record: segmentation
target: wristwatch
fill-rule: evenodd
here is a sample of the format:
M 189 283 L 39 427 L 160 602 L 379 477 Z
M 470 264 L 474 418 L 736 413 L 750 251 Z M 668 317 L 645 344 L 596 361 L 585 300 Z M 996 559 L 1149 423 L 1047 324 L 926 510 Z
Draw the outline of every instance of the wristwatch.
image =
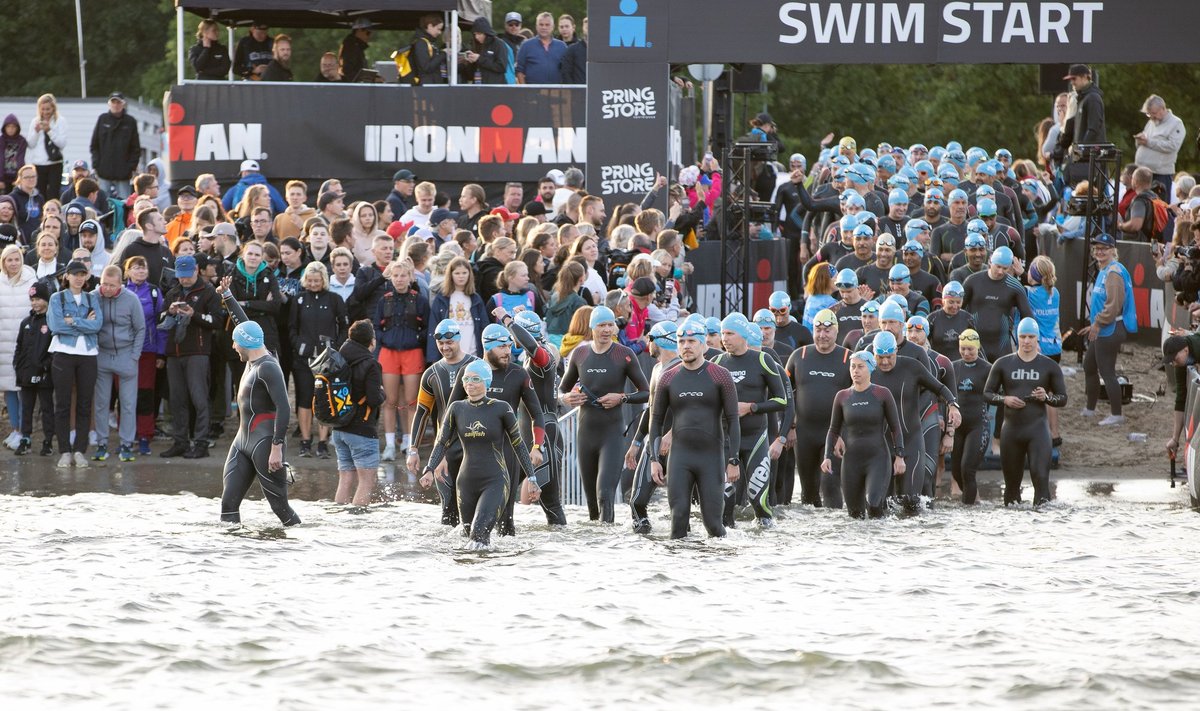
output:
M 622 404 L 626 404 L 628 401 L 628 396 L 627 394 L 623 394 L 620 400 Z
M 284 444 L 285 440 L 282 438 L 273 438 L 272 441 L 272 445 L 280 446 Z
M 727 459 L 727 464 L 732 466 L 739 467 L 741 463 L 739 458 L 736 456 Z
M 409 448 L 408 453 L 410 455 L 418 455 L 419 452 L 417 447 L 414 446 Z
M 532 445 L 531 450 L 540 450 L 542 445 L 540 443 L 536 443 Z

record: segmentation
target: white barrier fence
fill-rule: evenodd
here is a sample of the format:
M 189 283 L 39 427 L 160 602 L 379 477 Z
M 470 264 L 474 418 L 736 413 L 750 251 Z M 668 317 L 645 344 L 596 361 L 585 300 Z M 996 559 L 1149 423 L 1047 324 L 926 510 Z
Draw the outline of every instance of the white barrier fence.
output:
M 558 419 L 558 430 L 562 448 L 562 459 L 560 471 L 560 495 L 563 504 L 582 506 L 586 504 L 586 500 L 578 465 L 577 441 L 579 418 L 579 409 L 577 406 Z

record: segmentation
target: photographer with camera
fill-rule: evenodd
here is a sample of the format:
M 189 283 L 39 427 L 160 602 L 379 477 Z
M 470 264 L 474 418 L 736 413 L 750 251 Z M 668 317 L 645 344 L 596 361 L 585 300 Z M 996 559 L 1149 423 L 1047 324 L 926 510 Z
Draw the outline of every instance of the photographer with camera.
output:
M 1190 243 L 1173 244 L 1171 251 L 1164 254 L 1165 259 L 1158 271 L 1165 274 L 1174 265 L 1174 271 L 1170 278 L 1176 294 L 1175 299 L 1180 305 L 1187 306 L 1200 300 L 1200 245 L 1200 222 L 1191 224 L 1192 239 Z

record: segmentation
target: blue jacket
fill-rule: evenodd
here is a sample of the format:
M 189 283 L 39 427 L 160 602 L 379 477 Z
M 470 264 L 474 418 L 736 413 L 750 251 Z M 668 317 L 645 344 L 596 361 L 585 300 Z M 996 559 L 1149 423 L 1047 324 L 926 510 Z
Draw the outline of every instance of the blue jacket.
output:
M 143 345 L 141 353 L 155 353 L 163 356 L 166 351 L 167 332 L 156 329 L 160 315 L 166 310 L 164 291 L 147 281 L 139 286 L 127 281 L 124 288 L 135 295 L 139 299 L 146 327 Z
M 474 324 L 475 353 L 479 354 L 483 353 L 481 337 L 482 331 L 490 321 L 481 297 L 477 293 L 472 295 L 470 311 Z M 430 314 L 429 324 L 434 327 L 449 316 L 449 296 L 439 293 L 433 296 Z M 438 352 L 436 341 L 430 336 L 426 346 L 426 359 L 428 363 L 433 363 L 440 359 L 442 355 Z
M 274 214 L 282 214 L 288 206 L 276 189 L 270 185 L 264 176 L 257 172 L 252 172 L 243 177 L 233 186 L 227 190 L 222 199 L 222 205 L 227 211 L 233 209 L 240 201 L 247 188 L 252 185 L 265 185 L 270 195 L 272 210 Z
M 378 347 L 401 351 L 424 348 L 428 332 L 430 308 L 428 300 L 422 296 L 414 281 L 407 292 L 399 294 L 390 282 L 386 285 L 386 289 L 375 308 L 374 323 L 376 330 Z
M 76 304 L 68 288 L 51 295 L 48 313 L 48 322 L 51 332 L 60 337 L 83 336 L 86 348 L 97 348 L 97 335 L 102 325 L 102 317 L 98 296 L 91 292 L 82 292 L 82 303 Z M 68 316 L 74 317 L 74 324 L 67 324 L 64 319 Z M 93 312 L 93 318 L 87 319 L 88 312 Z

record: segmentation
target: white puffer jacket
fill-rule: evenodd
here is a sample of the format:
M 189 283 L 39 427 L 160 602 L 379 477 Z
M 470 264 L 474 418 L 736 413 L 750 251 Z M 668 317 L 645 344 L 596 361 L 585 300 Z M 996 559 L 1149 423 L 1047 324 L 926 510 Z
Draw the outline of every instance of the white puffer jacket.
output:
M 13 361 L 20 324 L 30 313 L 29 289 L 36 280 L 36 273 L 33 268 L 22 264 L 22 272 L 14 279 L 9 279 L 0 272 L 0 392 L 15 391 L 19 389 L 16 383 Z

